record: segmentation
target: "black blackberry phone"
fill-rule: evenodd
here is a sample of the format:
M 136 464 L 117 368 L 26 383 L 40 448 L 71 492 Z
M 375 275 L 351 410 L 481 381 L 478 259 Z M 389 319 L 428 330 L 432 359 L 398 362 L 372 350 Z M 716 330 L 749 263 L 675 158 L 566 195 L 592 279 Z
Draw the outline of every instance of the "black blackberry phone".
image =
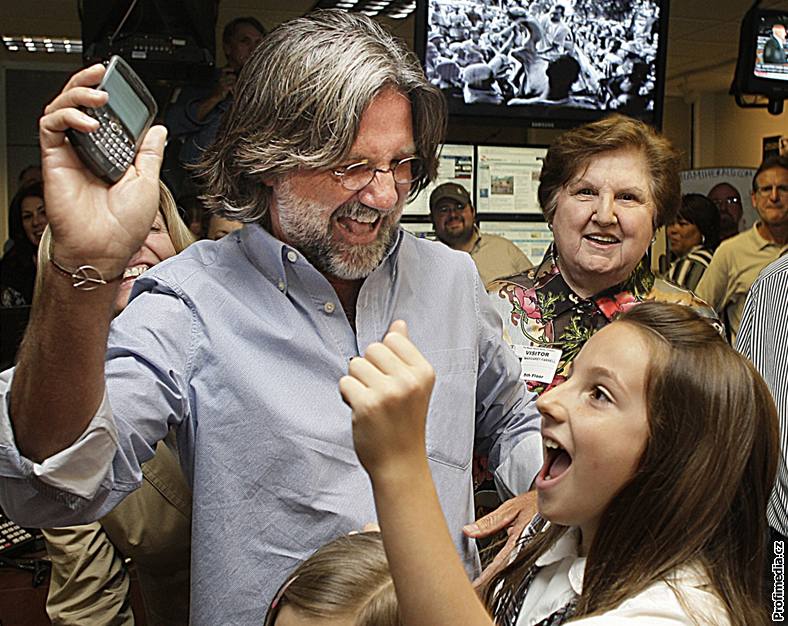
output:
M 68 129 L 65 134 L 81 159 L 97 177 L 111 184 L 119 180 L 133 162 L 142 139 L 155 118 L 157 111 L 156 102 L 140 78 L 120 56 L 111 57 L 102 81 L 97 88 L 110 94 L 107 103 L 101 107 L 84 109 L 86 113 L 98 121 L 100 125 L 97 130 L 87 133 Z

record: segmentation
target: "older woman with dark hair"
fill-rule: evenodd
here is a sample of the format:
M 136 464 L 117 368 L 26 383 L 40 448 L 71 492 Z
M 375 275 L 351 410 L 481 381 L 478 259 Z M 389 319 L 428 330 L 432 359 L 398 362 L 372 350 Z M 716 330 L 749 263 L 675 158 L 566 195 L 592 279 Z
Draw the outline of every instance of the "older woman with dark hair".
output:
M 682 197 L 681 207 L 675 219 L 668 225 L 667 230 L 672 261 L 666 277 L 671 282 L 687 289 L 694 290 L 710 262 L 713 254 L 720 242 L 720 215 L 714 203 L 705 196 L 698 194 L 687 194 Z
M 44 202 L 43 188 L 41 183 L 32 183 L 21 188 L 15 195 L 10 203 L 8 220 L 9 236 L 13 244 L 0 262 L 0 307 L 24 306 L 32 304 L 33 293 L 36 274 L 36 256 L 41 237 L 48 222 Z
M 679 157 L 669 141 L 644 123 L 618 114 L 566 132 L 549 148 L 541 173 L 538 198 L 546 219 L 554 235 L 554 242 L 539 265 L 523 273 L 497 281 L 490 288 L 503 319 L 507 338 L 521 357 L 524 375 L 531 389 L 539 393 L 564 380 L 569 366 L 589 337 L 632 306 L 647 300 L 668 301 L 694 307 L 704 316 L 717 320 L 713 310 L 691 293 L 654 276 L 646 255 L 658 227 L 673 222 L 680 204 Z M 536 355 L 525 348 L 541 348 Z

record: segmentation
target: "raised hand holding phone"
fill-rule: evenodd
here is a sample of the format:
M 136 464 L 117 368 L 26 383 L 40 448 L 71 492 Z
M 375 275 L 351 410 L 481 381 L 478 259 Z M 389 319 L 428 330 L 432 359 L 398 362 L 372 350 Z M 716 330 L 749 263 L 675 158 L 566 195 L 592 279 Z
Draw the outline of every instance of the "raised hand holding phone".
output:
M 145 134 L 155 118 L 157 111 L 156 102 L 141 79 L 119 55 L 111 57 L 97 90 L 106 92 L 109 98 L 102 106 L 86 108 L 85 112 L 100 123 L 96 130 L 86 133 L 73 129 L 67 129 L 66 136 L 82 160 L 96 176 L 110 184 L 117 182 L 132 163 Z
M 54 245 L 54 257 L 61 265 L 71 268 L 89 264 L 98 269 L 105 278 L 111 278 L 122 271 L 131 255 L 137 250 L 148 233 L 156 213 L 159 195 L 158 180 L 167 130 L 156 125 L 141 137 L 134 161 L 119 180 L 111 185 L 97 177 L 80 158 L 66 137 L 67 130 L 88 133 L 98 130 L 99 122 L 81 109 L 95 109 L 107 104 L 107 92 L 96 89 L 106 71 L 102 65 L 94 65 L 73 75 L 61 92 L 46 108 L 39 124 L 45 199 Z
M 82 110 L 106 105 L 108 93 L 94 88 L 102 80 L 106 68 L 96 64 L 73 75 L 63 89 L 45 109 L 39 125 L 45 200 L 52 237 L 52 267 L 37 268 L 43 275 L 43 287 L 35 302 L 13 379 L 10 413 L 19 450 L 37 463 L 70 446 L 85 429 L 101 403 L 104 393 L 104 366 L 107 338 L 117 289 L 126 264 L 148 235 L 159 205 L 159 173 L 166 135 L 164 127 L 154 126 L 144 135 L 133 163 L 118 182 L 110 185 L 93 174 L 80 158 L 65 136 L 68 129 L 87 133 L 97 130 L 99 123 Z M 92 291 L 79 287 L 87 266 L 94 278 L 87 286 L 101 287 Z
M 431 366 L 409 339 L 405 322 L 398 320 L 393 323 L 382 342 L 370 344 L 363 357 L 351 359 L 347 375 L 340 379 L 340 389 L 343 399 L 353 408 L 353 433 L 356 450 L 360 460 L 374 482 L 376 476 L 398 471 L 413 464 L 426 464 L 425 422 L 435 375 Z

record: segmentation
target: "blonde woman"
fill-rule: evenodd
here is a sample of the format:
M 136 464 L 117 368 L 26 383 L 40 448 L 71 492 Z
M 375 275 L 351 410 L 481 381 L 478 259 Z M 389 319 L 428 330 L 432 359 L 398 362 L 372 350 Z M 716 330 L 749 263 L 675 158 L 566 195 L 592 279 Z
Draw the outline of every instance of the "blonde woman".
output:
M 46 608 L 50 619 L 56 625 L 111 624 L 131 625 L 135 623 L 130 603 L 129 580 L 125 558 L 131 558 L 144 599 L 147 624 L 175 626 L 188 623 L 190 548 L 191 494 L 180 468 L 176 453 L 161 441 L 153 458 L 142 466 L 143 484 L 110 513 L 99 521 L 84 525 L 45 530 L 44 535 L 53 567 Z M 134 282 L 145 270 L 178 253 L 194 241 L 194 236 L 182 221 L 170 192 L 161 183 L 159 211 L 143 244 L 130 260 L 124 273 L 114 306 L 116 316 L 125 308 Z M 46 229 L 39 248 L 39 267 L 50 262 L 51 234 Z M 174 438 L 171 432 L 165 441 L 174 445 Z M 41 289 L 40 278 L 36 284 L 36 294 Z

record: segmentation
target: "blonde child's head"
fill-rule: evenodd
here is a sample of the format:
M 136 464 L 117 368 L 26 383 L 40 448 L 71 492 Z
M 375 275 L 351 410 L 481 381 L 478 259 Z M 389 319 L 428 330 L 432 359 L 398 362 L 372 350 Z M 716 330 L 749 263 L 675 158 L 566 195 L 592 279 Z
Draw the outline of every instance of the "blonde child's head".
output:
M 265 619 L 265 626 L 400 626 L 397 600 L 380 532 L 365 532 L 340 537 L 323 546 L 296 568 L 277 593 Z

